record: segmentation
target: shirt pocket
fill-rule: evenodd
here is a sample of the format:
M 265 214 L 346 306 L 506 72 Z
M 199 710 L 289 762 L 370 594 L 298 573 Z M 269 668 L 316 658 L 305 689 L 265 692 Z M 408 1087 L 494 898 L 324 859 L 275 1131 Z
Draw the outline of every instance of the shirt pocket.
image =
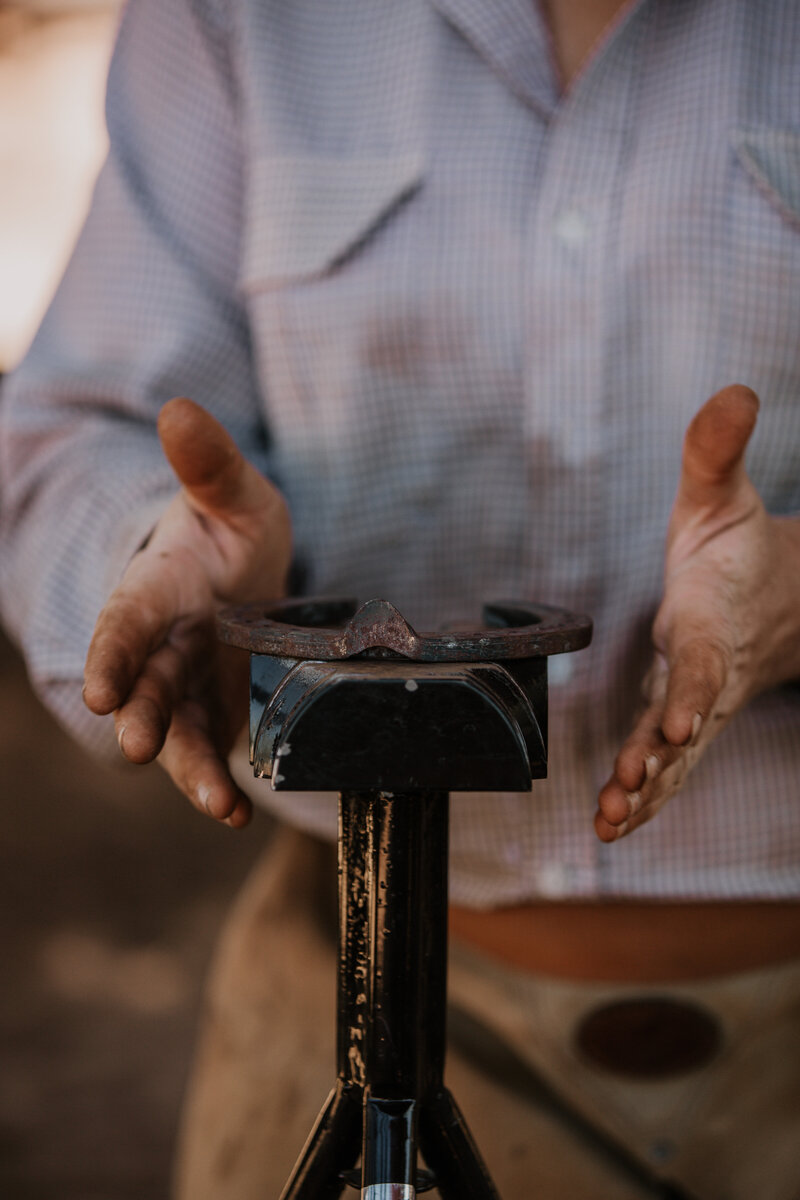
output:
M 800 131 L 750 125 L 733 130 L 731 141 L 735 156 L 731 193 L 731 213 L 725 331 L 728 352 L 726 378 L 747 383 L 759 393 L 763 405 L 748 456 L 748 468 L 768 507 L 777 512 L 796 511 L 800 505 Z
M 415 418 L 426 403 L 426 389 L 385 362 L 375 346 L 396 347 L 404 317 L 418 303 L 417 280 L 408 270 L 410 248 L 419 242 L 419 206 L 424 167 L 422 154 L 412 152 L 382 157 L 339 158 L 318 156 L 261 159 L 253 162 L 246 204 L 240 283 L 247 307 L 257 375 L 279 478 L 290 502 L 299 553 L 328 588 L 343 576 L 359 587 L 358 562 L 367 562 L 384 579 L 399 553 L 397 538 L 412 539 L 411 525 L 396 516 L 412 508 L 435 467 L 424 458 L 425 426 Z M 414 473 L 406 469 L 409 457 L 424 464 Z
M 732 141 L 740 163 L 763 194 L 785 218 L 800 230 L 800 131 L 765 128 L 742 128 L 734 131 Z
M 253 160 L 247 194 L 240 282 L 245 294 L 321 277 L 344 262 L 421 185 L 423 170 L 423 155 L 411 152 L 388 157 L 345 158 L 328 156 L 264 157 Z
M 401 281 L 397 266 L 415 240 L 413 211 L 419 202 L 407 203 L 422 183 L 423 156 L 411 152 L 383 157 L 300 156 L 289 158 L 257 158 L 253 162 L 247 195 L 240 282 L 247 306 L 258 378 L 277 448 L 298 458 L 297 467 L 316 470 L 325 445 L 336 445 L 356 435 L 363 437 L 374 422 L 385 418 L 369 400 L 376 390 L 364 386 L 369 356 L 364 347 L 365 332 L 374 324 L 376 304 L 388 289 L 414 289 L 408 280 Z

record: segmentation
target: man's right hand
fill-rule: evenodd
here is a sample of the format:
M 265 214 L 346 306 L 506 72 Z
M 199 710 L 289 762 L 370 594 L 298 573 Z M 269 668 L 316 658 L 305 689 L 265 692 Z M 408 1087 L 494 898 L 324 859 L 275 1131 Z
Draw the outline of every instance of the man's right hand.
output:
M 176 784 L 199 810 L 236 828 L 248 823 L 251 804 L 232 779 L 225 760 L 245 719 L 247 704 L 247 657 L 244 652 L 220 645 L 215 638 L 214 615 L 219 606 L 284 596 L 291 552 L 291 533 L 287 507 L 278 490 L 244 459 L 227 433 L 208 413 L 188 399 L 176 398 L 163 407 L 158 424 L 163 449 L 183 488 L 168 506 L 144 548 L 135 555 L 98 619 L 86 661 L 84 700 L 95 714 L 113 713 L 121 752 L 138 764 L 158 758 Z

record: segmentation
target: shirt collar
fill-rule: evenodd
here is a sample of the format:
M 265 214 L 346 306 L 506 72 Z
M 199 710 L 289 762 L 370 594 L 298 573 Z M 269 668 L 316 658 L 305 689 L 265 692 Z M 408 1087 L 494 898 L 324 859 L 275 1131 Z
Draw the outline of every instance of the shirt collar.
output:
M 559 98 L 559 85 L 548 31 L 537 0 L 452 0 L 430 0 L 431 4 L 458 30 L 519 98 L 546 118 L 553 113 Z
M 560 101 L 560 86 L 549 31 L 538 0 L 428 0 L 445 19 L 457 29 L 521 100 L 546 119 L 553 117 Z M 631 0 L 614 24 L 596 59 L 585 72 L 590 77 L 595 68 L 632 22 L 631 18 L 648 5 L 648 0 Z M 577 82 L 578 89 L 583 81 L 583 74 Z

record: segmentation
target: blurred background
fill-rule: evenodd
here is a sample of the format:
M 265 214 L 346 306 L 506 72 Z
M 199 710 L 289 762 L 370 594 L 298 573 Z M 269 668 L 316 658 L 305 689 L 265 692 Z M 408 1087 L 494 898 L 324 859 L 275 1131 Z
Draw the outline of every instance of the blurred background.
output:
M 3 964 L 0 991 L 0 1197 L 7 1200 L 157 1200 L 168 1195 L 171 1152 L 200 1002 L 201 984 L 226 907 L 269 833 L 265 818 L 241 835 L 202 819 L 172 788 L 158 768 L 100 768 L 66 738 L 31 694 L 20 658 L 0 631 L 0 940 Z M 84 215 L 106 146 L 102 112 L 105 74 L 120 6 L 107 0 L 0 2 L 0 370 L 8 372 L 23 355 L 57 282 Z

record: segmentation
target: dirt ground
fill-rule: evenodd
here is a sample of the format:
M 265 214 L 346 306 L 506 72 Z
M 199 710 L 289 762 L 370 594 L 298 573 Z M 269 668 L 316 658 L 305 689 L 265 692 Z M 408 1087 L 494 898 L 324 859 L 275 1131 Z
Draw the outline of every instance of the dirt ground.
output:
M 29 689 L 20 660 L 0 634 L 0 942 L 3 966 L 0 993 L 0 1197 L 12 1200 L 160 1200 L 168 1194 L 171 1151 L 198 1011 L 201 983 L 226 906 L 270 832 L 265 817 L 239 835 L 205 820 L 181 799 L 159 768 L 102 768 L 82 753 L 50 719 Z

